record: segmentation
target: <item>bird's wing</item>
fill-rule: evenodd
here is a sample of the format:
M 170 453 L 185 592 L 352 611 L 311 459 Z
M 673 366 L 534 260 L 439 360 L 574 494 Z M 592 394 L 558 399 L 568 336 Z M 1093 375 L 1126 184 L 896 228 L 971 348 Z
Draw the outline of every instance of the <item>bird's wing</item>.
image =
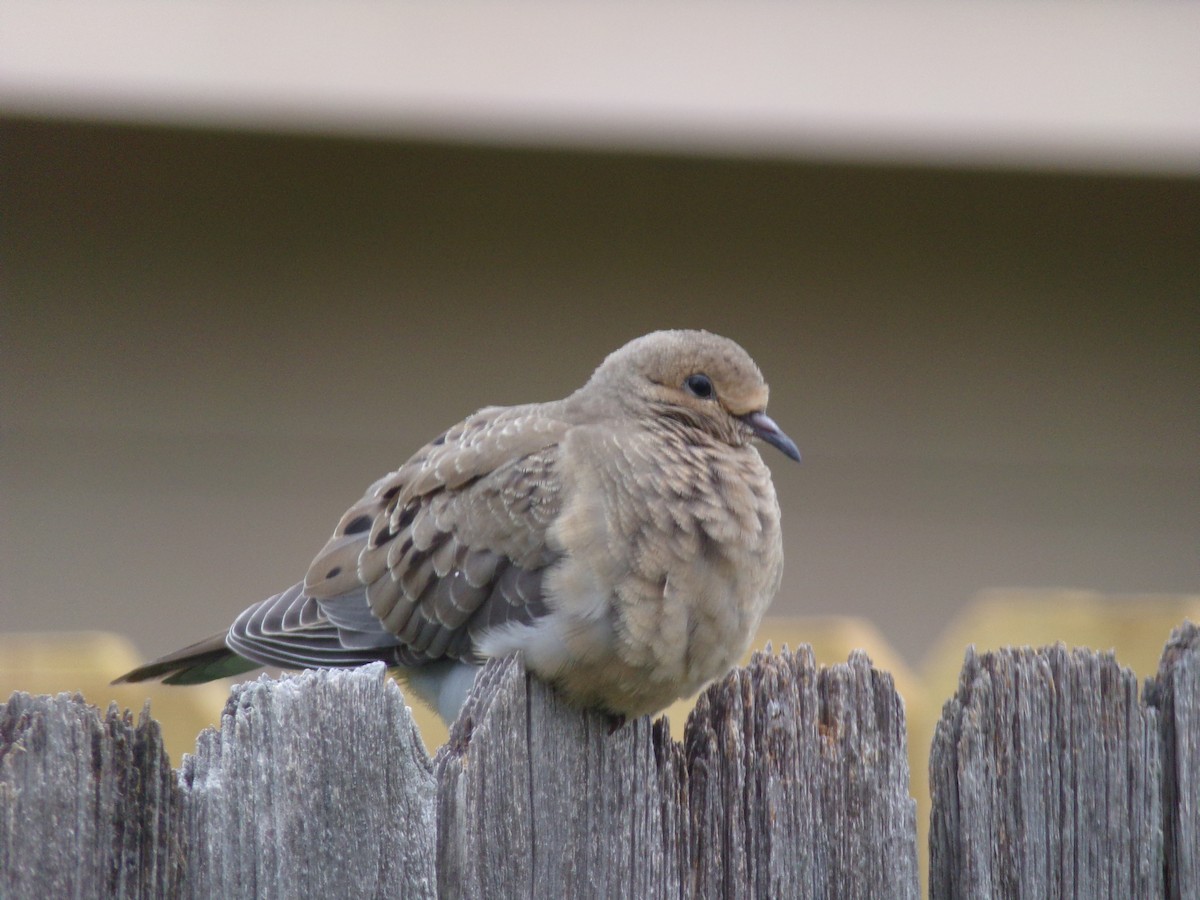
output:
M 225 637 L 225 644 L 238 655 L 261 664 L 293 668 L 357 666 L 379 660 L 394 643 L 387 635 L 356 632 L 346 634 L 327 618 L 315 600 L 305 594 L 302 583 L 296 585 L 247 609 L 237 618 Z M 365 604 L 364 592 L 360 587 L 359 600 Z
M 343 517 L 329 541 L 310 566 L 302 591 L 340 635 L 341 646 L 394 644 L 396 662 L 413 666 L 444 657 L 471 658 L 478 635 L 493 625 L 529 621 L 545 613 L 541 574 L 559 555 L 547 545 L 546 532 L 562 506 L 557 467 L 559 443 L 569 426 L 542 406 L 483 409 L 426 446 L 397 471 L 375 483 Z

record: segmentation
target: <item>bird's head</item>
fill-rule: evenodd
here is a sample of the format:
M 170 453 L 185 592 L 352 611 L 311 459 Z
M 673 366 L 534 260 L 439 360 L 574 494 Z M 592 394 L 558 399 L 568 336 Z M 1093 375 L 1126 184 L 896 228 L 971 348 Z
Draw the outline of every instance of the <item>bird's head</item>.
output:
M 769 390 L 757 365 L 742 347 L 729 339 L 703 331 L 672 330 L 655 332 L 636 339 L 609 355 L 595 372 L 585 389 L 604 395 L 606 400 L 616 400 L 626 415 L 659 417 L 687 428 L 692 428 L 737 447 L 756 437 L 771 444 L 793 460 L 801 458 L 795 443 L 765 414 Z

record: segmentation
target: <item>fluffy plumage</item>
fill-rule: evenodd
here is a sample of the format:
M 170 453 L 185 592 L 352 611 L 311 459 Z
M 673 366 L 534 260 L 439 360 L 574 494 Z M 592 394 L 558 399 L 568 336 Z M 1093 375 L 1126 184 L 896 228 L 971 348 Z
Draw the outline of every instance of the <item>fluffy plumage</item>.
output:
M 396 471 L 379 480 L 347 511 L 299 584 L 242 612 L 229 631 L 138 668 L 117 681 L 201 682 L 266 665 L 289 667 L 352 666 L 383 659 L 449 721 L 457 714 L 478 665 L 487 657 L 519 652 L 528 670 L 559 687 L 573 702 L 629 717 L 656 711 L 727 671 L 742 655 L 780 582 L 783 564 L 778 505 L 769 472 L 751 441 L 760 437 L 796 460 L 796 447 L 765 414 L 768 389 L 756 365 L 740 346 L 722 337 L 699 331 L 665 331 L 641 337 L 609 355 L 583 387 L 559 402 L 480 410 L 426 445 Z

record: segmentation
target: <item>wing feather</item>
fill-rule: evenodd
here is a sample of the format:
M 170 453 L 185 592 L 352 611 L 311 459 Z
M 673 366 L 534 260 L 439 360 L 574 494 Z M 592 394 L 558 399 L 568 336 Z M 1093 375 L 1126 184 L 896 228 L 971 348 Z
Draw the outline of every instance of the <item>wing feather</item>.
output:
M 377 649 L 346 646 L 338 629 L 322 614 L 315 600 L 305 595 L 302 584 L 297 584 L 285 591 L 245 610 L 233 624 L 226 636 L 226 645 L 237 654 L 260 664 L 287 667 L 349 666 L 360 665 L 392 656 L 393 646 L 383 657 Z
M 557 404 L 480 411 L 422 449 L 401 468 L 379 480 L 343 516 L 327 544 L 313 560 L 304 582 L 245 611 L 230 630 L 226 641 L 232 650 L 256 662 L 285 666 L 351 665 L 381 659 L 391 664 L 419 665 L 443 658 L 474 659 L 480 636 L 491 627 L 533 620 L 547 612 L 542 590 L 543 573 L 560 555 L 547 545 L 547 530 L 561 508 L 556 466 L 560 442 L 569 426 L 554 415 Z

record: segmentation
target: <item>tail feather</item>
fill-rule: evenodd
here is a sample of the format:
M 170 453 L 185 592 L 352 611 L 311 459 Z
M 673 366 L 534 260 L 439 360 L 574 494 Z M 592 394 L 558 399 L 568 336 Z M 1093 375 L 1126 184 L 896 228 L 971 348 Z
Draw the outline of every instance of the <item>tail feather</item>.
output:
M 141 682 L 160 678 L 165 684 L 180 685 L 199 684 L 243 673 L 258 668 L 261 664 L 242 658 L 229 649 L 225 641 L 226 636 L 223 632 L 138 667 L 114 680 L 113 684 Z

